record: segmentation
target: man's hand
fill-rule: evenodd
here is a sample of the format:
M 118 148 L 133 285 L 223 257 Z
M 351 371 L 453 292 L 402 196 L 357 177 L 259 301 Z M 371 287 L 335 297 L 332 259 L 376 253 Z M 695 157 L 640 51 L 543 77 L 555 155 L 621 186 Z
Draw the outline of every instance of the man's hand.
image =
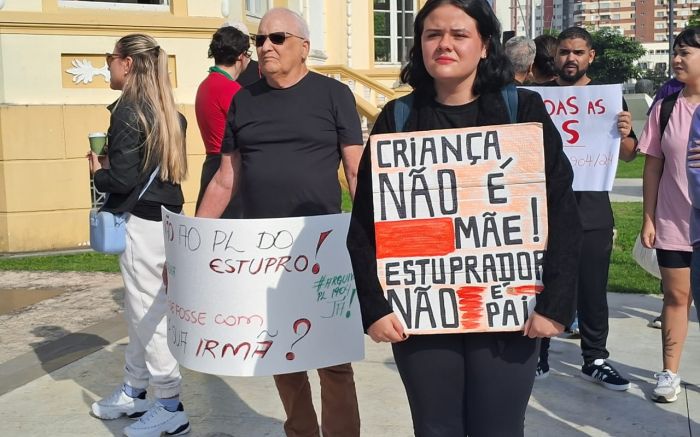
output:
M 637 154 L 637 139 L 630 135 L 632 128 L 632 117 L 630 112 L 624 111 L 617 114 L 617 125 L 618 131 L 621 137 L 620 144 L 619 159 L 626 162 L 629 162 L 635 159 Z
M 401 342 L 408 338 L 404 331 L 403 326 L 394 312 L 379 319 L 370 326 L 367 332 L 374 342 Z
M 541 315 L 536 312 L 533 312 L 526 322 L 524 328 L 524 335 L 532 338 L 553 337 L 562 333 L 565 327 L 561 324 L 553 320 Z
M 631 112 L 623 111 L 618 114 L 617 127 L 619 132 L 622 139 L 628 137 L 632 129 L 632 117 Z

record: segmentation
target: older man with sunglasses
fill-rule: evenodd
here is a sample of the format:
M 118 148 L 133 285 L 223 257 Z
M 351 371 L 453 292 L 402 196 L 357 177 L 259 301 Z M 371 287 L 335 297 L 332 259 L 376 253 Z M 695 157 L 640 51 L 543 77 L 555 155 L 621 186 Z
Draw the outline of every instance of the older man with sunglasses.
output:
M 299 15 L 287 9 L 275 8 L 266 13 L 259 24 L 259 33 L 253 37 L 256 46 L 260 68 L 264 79 L 238 92 L 234 97 L 228 114 L 226 130 L 222 145 L 222 159 L 220 167 L 207 189 L 197 213 L 197 217 L 220 217 L 232 194 L 239 188 L 243 193 L 245 218 L 274 218 L 340 213 L 341 193 L 336 171 L 342 160 L 351 196 L 354 196 L 358 163 L 363 149 L 361 128 L 352 93 L 344 84 L 308 70 L 305 63 L 310 47 L 308 27 Z M 360 423 L 352 366 L 348 363 L 318 370 L 321 386 L 322 411 L 321 426 L 323 435 L 331 437 L 359 437 Z M 312 403 L 311 390 L 306 371 L 275 376 L 276 385 L 287 415 L 284 427 L 287 436 L 320 436 L 317 417 Z

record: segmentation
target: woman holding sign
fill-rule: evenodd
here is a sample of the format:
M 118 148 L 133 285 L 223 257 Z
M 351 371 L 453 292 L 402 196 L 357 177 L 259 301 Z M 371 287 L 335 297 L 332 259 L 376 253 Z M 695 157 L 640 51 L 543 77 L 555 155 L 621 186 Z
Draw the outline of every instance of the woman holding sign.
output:
M 184 200 L 180 184 L 187 174 L 185 147 L 185 118 L 177 111 L 168 74 L 168 55 L 151 36 L 132 33 L 120 39 L 106 59 L 110 74 L 110 88 L 123 91 L 118 100 L 107 108 L 111 111 L 107 156 L 98 158 L 92 151 L 88 156 L 96 188 L 109 195 L 103 210 L 124 214 L 126 218 L 126 249 L 120 256 L 120 267 L 125 287 L 125 315 L 130 339 L 125 352 L 126 362 L 124 380 L 111 395 L 92 404 L 92 413 L 100 419 L 115 419 L 124 415 L 141 419 L 124 429 L 126 436 L 177 435 L 189 432 L 190 425 L 179 398 L 181 379 L 177 362 L 170 352 L 167 343 L 166 298 L 162 275 L 165 257 L 161 211 L 162 205 L 174 212 L 181 212 Z M 146 399 L 146 390 L 150 384 L 154 392 L 155 402 Z
M 572 321 L 575 309 L 575 289 L 581 233 L 581 226 L 571 185 L 573 176 L 570 165 L 562 150 L 561 139 L 538 94 L 518 89 L 515 110 L 518 122 L 542 123 L 548 216 L 547 251 L 543 261 L 543 289 L 537 298 L 534 310 L 519 331 L 408 335 L 404 317 L 393 313 L 378 276 L 375 210 L 382 207 L 373 204 L 372 155 L 371 147 L 366 147 L 361 162 L 348 240 L 365 330 L 375 342 L 391 342 L 398 369 L 405 387 L 417 436 L 523 436 L 525 411 L 532 388 L 537 360 L 538 338 L 557 335 Z M 403 120 L 396 112 L 401 103 L 389 102 L 378 117 L 371 134 L 424 131 L 510 124 L 509 106 L 500 91 L 513 80 L 513 72 L 500 44 L 500 24 L 485 0 L 428 0 L 416 17 L 414 25 L 414 46 L 400 78 L 413 87 L 413 99 Z M 467 174 L 475 179 L 482 177 L 486 191 L 486 174 Z M 442 215 L 456 220 L 460 219 L 458 210 L 454 215 Z M 436 288 L 454 286 L 449 280 Z M 411 173 L 425 171 L 417 164 Z M 397 238 L 393 245 L 401 247 L 403 239 Z M 400 153 L 409 154 L 410 144 Z M 403 129 L 396 125 L 405 121 Z M 490 210 L 479 212 L 488 215 Z
M 675 401 L 681 390 L 681 380 L 678 374 L 682 350 L 688 330 L 689 312 L 692 301 L 690 277 L 692 248 L 689 220 L 692 214 L 686 170 L 688 138 L 694 112 L 700 105 L 700 27 L 691 27 L 680 33 L 674 40 L 673 68 L 675 77 L 685 85 L 682 90 L 664 98 L 653 106 L 639 143 L 639 150 L 646 155 L 643 177 L 643 195 L 644 205 L 641 239 L 643 245 L 648 248 L 655 248 L 660 269 L 664 296 L 661 318 L 663 370 L 655 375 L 657 383 L 652 395 L 653 400 L 666 403 Z

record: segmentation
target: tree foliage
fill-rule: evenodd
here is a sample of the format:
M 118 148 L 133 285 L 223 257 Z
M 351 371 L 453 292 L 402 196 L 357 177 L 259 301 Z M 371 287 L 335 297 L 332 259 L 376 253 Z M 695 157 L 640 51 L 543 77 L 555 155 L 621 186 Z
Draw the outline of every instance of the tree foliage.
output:
M 547 28 L 542 30 L 542 35 L 548 35 L 552 36 L 556 38 L 559 35 L 560 31 L 552 28 Z
M 696 9 L 693 13 L 689 19 L 688 23 L 688 27 L 691 27 L 700 26 L 700 9 Z
M 645 54 L 645 50 L 639 42 L 632 38 L 624 36 L 614 30 L 605 28 L 590 33 L 593 40 L 593 47 L 596 53 L 595 59 L 589 68 L 588 75 L 593 79 L 606 83 L 622 83 L 630 79 L 635 79 L 641 77 L 643 71 L 634 63 Z

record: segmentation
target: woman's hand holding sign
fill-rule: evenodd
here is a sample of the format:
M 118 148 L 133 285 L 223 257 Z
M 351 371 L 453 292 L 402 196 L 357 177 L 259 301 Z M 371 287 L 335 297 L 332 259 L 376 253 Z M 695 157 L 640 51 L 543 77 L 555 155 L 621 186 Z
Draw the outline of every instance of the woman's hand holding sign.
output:
M 395 313 L 390 313 L 373 323 L 367 330 L 368 335 L 376 342 L 391 342 L 393 343 L 403 341 L 409 337 L 404 331 L 403 326 Z
M 524 335 L 525 335 L 531 338 L 554 337 L 560 334 L 564 331 L 564 326 L 561 324 L 553 320 L 539 314 L 533 311 L 532 313 L 526 322 L 524 328 Z

